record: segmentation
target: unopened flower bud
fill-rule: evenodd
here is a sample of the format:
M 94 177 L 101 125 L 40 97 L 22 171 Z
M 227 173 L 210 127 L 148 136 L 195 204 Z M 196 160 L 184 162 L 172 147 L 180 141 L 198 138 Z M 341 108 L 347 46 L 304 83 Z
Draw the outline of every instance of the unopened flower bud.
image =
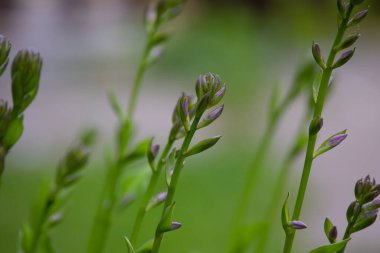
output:
M 26 108 L 33 100 L 37 94 L 40 76 L 42 65 L 42 59 L 37 51 L 30 49 L 25 49 L 18 52 L 13 61 L 11 70 L 12 80 L 12 94 L 15 110 L 17 110 L 17 113 L 22 113 Z
M 332 136 L 323 142 L 314 153 L 314 158 L 332 149 L 337 146 L 344 141 L 345 138 L 347 137 L 346 130 L 344 130 Z
M 351 49 L 353 50 L 349 50 L 343 53 L 339 59 L 333 64 L 332 68 L 334 69 L 342 66 L 348 62 L 352 57 L 355 51 L 355 48 Z
M 329 238 L 330 242 L 333 241 L 333 243 L 336 239 L 338 234 L 337 227 L 335 226 L 333 226 L 330 231 L 329 234 Z
M 297 230 L 304 229 L 308 228 L 307 227 L 306 224 L 301 221 L 291 221 L 289 224 L 290 227 Z
M 171 227 L 172 231 L 175 230 L 179 229 L 182 225 L 181 223 L 174 221 L 171 223 Z
M 314 135 L 318 133 L 323 126 L 323 118 L 322 118 L 318 116 L 319 117 L 315 117 L 312 121 L 310 125 L 309 132 L 312 135 Z
M 351 46 L 359 39 L 360 35 L 361 34 L 355 33 L 353 34 L 352 34 L 345 39 L 336 47 L 335 48 L 336 52 L 337 51 L 347 48 Z
M 348 23 L 349 28 L 350 26 L 354 26 L 358 24 L 366 17 L 368 13 L 368 9 L 361 11 L 355 14 L 355 15 Z
M 341 141 L 342 143 L 345 138 L 346 140 L 347 134 L 340 134 L 335 136 L 329 140 L 329 144 L 331 147 L 335 147 L 341 143 Z
M 197 128 L 199 129 L 207 126 L 217 119 L 222 113 L 223 111 L 224 106 L 222 105 L 209 112 L 207 115 L 203 120 L 199 123 Z
M 315 60 L 318 65 L 323 69 L 325 69 L 326 68 L 325 63 L 321 54 L 321 50 L 319 44 L 314 42 L 313 41 L 312 48 L 312 53 Z
M 165 201 L 167 196 L 167 192 L 163 192 L 159 193 L 151 199 L 149 203 L 146 208 L 147 211 L 159 205 Z

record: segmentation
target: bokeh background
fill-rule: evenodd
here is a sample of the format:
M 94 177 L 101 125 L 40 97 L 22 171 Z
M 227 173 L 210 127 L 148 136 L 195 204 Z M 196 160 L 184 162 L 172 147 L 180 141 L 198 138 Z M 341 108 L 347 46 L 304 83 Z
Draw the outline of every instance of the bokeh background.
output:
M 151 135 L 163 142 L 169 129 L 172 109 L 181 91 L 192 92 L 199 73 L 218 72 L 228 85 L 223 117 L 200 135 L 223 134 L 221 142 L 213 149 L 189 160 L 181 179 L 177 197 L 176 217 L 184 224 L 182 228 L 166 237 L 162 252 L 176 252 L 203 253 L 224 252 L 234 211 L 251 161 L 267 120 L 268 100 L 275 83 L 280 83 L 284 95 L 298 66 L 311 58 L 310 47 L 313 40 L 319 41 L 325 54 L 336 32 L 336 1 L 309 0 L 305 1 L 289 0 L 214 1 L 192 0 L 187 3 L 184 13 L 166 28 L 175 32 L 161 61 L 150 70 L 145 78 L 136 116 L 139 137 Z M 23 47 L 34 47 L 43 54 L 44 64 L 39 95 L 26 114 L 24 135 L 9 156 L 0 192 L 0 253 L 16 252 L 16 242 L 19 229 L 26 220 L 33 199 L 38 193 L 40 184 L 53 176 L 57 162 L 81 130 L 89 126 L 98 128 L 100 136 L 95 153 L 83 179 L 73 193 L 64 222 L 51 233 L 57 252 L 84 253 L 105 173 L 104 152 L 111 149 L 116 120 L 108 104 L 106 96 L 107 91 L 115 91 L 125 105 L 145 38 L 142 18 L 145 1 L 129 0 L 0 0 L 0 31 L 13 43 L 12 55 Z M 310 227 L 297 235 L 296 252 L 302 252 L 327 242 L 323 234 L 324 217 L 328 216 L 343 230 L 346 224 L 344 211 L 353 198 L 353 188 L 355 181 L 369 173 L 380 180 L 379 162 L 380 94 L 380 3 L 372 0 L 369 17 L 362 24 L 360 30 L 363 35 L 357 44 L 358 49 L 350 62 L 336 72 L 333 92 L 325 110 L 325 122 L 320 141 L 339 130 L 348 128 L 349 136 L 345 143 L 317 160 L 313 169 L 302 218 Z M 301 98 L 289 110 L 280 125 L 260 178 L 251 212 L 253 221 L 265 216 L 263 212 L 272 183 L 303 114 L 305 103 Z M 108 253 L 126 252 L 123 235 L 129 234 L 137 206 L 133 205 L 117 216 L 107 248 Z M 380 252 L 380 223 L 354 236 L 347 252 Z M 281 252 L 284 236 L 281 230 L 280 215 L 274 221 L 277 230 L 270 240 L 271 247 L 267 252 Z M 295 197 L 302 165 L 302 158 L 292 167 L 292 178 L 286 189 Z M 158 209 L 148 215 L 142 240 L 152 237 L 159 213 Z M 9 70 L 0 81 L 1 98 L 10 99 Z

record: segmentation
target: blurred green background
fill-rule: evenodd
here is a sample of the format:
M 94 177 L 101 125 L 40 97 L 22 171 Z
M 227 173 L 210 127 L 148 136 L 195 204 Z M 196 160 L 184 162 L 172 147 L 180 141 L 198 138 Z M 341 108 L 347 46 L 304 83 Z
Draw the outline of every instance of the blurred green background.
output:
M 137 112 L 138 136 L 155 135 L 162 144 L 169 129 L 172 109 L 181 91 L 193 92 L 195 80 L 199 74 L 212 71 L 219 74 L 228 85 L 224 116 L 199 137 L 220 133 L 223 137 L 215 148 L 189 160 L 180 181 L 175 216 L 183 225 L 181 229 L 167 235 L 161 252 L 177 252 L 201 253 L 224 252 L 232 219 L 257 142 L 265 128 L 268 100 L 274 84 L 280 83 L 284 95 L 297 66 L 311 58 L 310 47 L 313 40 L 320 41 L 324 53 L 326 53 L 336 31 L 336 1 L 257 0 L 253 1 L 187 1 L 184 13 L 166 28 L 174 32 L 162 60 L 149 71 L 144 81 Z M 145 37 L 142 21 L 144 1 L 98 0 L 31 0 L 5 1 L 0 2 L 0 31 L 12 42 L 13 52 L 27 46 L 32 46 L 40 51 L 44 59 L 44 66 L 39 94 L 34 104 L 26 113 L 24 135 L 10 155 L 0 191 L 0 253 L 15 252 L 19 228 L 26 221 L 33 198 L 38 194 L 40 184 L 52 177 L 59 159 L 80 130 L 88 126 L 97 127 L 101 135 L 94 155 L 83 179 L 73 193 L 64 222 L 52 232 L 52 238 L 58 252 L 84 252 L 105 173 L 104 152 L 111 150 L 115 119 L 107 103 L 106 92 L 113 89 L 124 102 L 128 94 Z M 296 252 L 304 252 L 326 242 L 323 235 L 323 221 L 326 216 L 331 217 L 342 231 L 345 226 L 345 210 L 353 196 L 354 181 L 368 173 L 380 179 L 378 149 L 380 118 L 378 111 L 380 107 L 380 53 L 379 46 L 380 4 L 372 0 L 368 19 L 363 22 L 360 29 L 362 34 L 355 57 L 343 68 L 335 73 L 336 81 L 332 96 L 326 107 L 322 139 L 341 129 L 348 128 L 350 137 L 343 146 L 318 159 L 313 170 L 302 219 L 310 226 L 297 235 Z M 253 221 L 265 216 L 263 212 L 274 178 L 304 110 L 304 101 L 297 101 L 281 122 L 258 185 L 251 212 Z M 127 252 L 122 237 L 130 233 L 132 220 L 135 216 L 136 204 L 116 217 L 106 252 Z M 376 224 L 369 229 L 355 235 L 347 252 L 379 252 L 380 225 Z M 270 240 L 270 252 L 281 252 L 284 237 L 279 217 L 275 222 L 276 231 Z M 152 237 L 160 208 L 147 215 L 141 242 Z M 302 162 L 301 158 L 292 171 L 293 176 L 287 187 L 292 197 L 296 195 Z M 2 98 L 10 99 L 9 72 L 0 82 L 0 93 Z M 133 170 L 140 170 L 143 165 L 139 164 Z

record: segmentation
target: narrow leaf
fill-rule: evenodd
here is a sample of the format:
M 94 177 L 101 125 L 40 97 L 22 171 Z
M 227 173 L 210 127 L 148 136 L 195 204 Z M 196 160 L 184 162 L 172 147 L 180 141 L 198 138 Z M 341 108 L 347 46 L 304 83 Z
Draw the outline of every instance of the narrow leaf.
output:
M 314 249 L 308 253 L 334 253 L 344 248 L 349 241 L 351 239 L 347 239 L 333 244 L 322 246 L 319 247 Z
M 188 150 L 185 154 L 186 157 L 200 153 L 210 148 L 216 144 L 221 137 L 222 136 L 217 136 L 213 137 L 203 140 L 196 144 Z

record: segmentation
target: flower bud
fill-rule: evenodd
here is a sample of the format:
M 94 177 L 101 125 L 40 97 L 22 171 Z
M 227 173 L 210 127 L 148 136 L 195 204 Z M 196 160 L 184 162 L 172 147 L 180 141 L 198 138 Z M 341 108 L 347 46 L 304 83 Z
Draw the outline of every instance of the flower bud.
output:
M 22 113 L 33 100 L 38 92 L 38 88 L 40 76 L 42 65 L 42 59 L 37 51 L 30 49 L 25 49 L 18 52 L 13 61 L 11 70 L 12 80 L 12 94 L 14 105 L 14 109 L 18 114 Z
M 294 229 L 298 230 L 302 229 L 306 229 L 307 227 L 307 225 L 301 221 L 290 221 L 289 226 Z
M 312 53 L 315 60 L 319 66 L 323 69 L 327 68 L 326 67 L 325 63 L 321 54 L 321 50 L 319 44 L 314 42 L 313 41 L 312 48 Z
M 309 129 L 309 133 L 312 135 L 314 135 L 318 133 L 322 127 L 323 125 L 323 118 L 322 118 L 318 116 L 314 118 L 311 123 Z
M 330 242 L 335 242 L 338 234 L 337 227 L 335 226 L 333 226 L 330 231 L 329 234 L 329 238 L 328 238 Z
M 336 47 L 334 49 L 337 51 L 345 49 L 351 46 L 359 39 L 360 35 L 361 34 L 355 33 L 353 34 L 352 34 L 345 39 Z
M 346 6 L 345 0 L 337 0 L 337 5 L 339 13 L 342 18 L 345 18 L 346 16 L 347 4 Z
M 179 229 L 182 225 L 181 223 L 174 221 L 171 223 L 171 227 L 172 231 L 175 230 Z
M 207 126 L 217 119 L 222 113 L 223 111 L 224 105 L 222 105 L 209 112 L 207 115 L 198 125 L 197 129 L 199 129 Z
M 347 137 L 346 130 L 344 130 L 332 136 L 323 142 L 320 146 L 314 153 L 314 158 L 332 149 L 337 146 L 344 141 L 345 138 Z
M 167 196 L 167 192 L 163 192 L 159 193 L 151 199 L 146 208 L 146 212 L 147 211 L 159 205 L 165 201 Z
M 351 50 L 349 50 L 343 53 L 339 59 L 333 64 L 332 68 L 334 69 L 342 66 L 348 62 L 352 57 L 355 51 L 355 48 Z
M 357 25 L 358 24 L 366 17 L 368 13 L 368 9 L 361 11 L 355 14 L 355 16 L 349 21 L 347 25 L 348 27 Z

